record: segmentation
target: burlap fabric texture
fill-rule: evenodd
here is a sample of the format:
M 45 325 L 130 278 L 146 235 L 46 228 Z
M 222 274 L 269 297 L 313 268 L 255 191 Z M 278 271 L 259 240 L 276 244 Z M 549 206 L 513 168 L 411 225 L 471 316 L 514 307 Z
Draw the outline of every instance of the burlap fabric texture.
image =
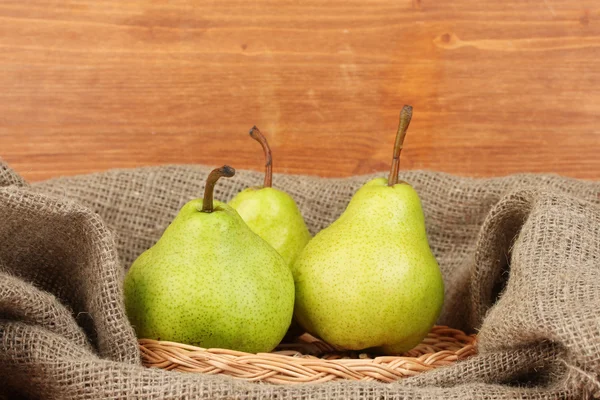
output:
M 47 181 L 30 186 L 6 165 L 0 163 L 0 397 L 71 399 L 97 398 L 326 399 L 448 399 L 471 398 L 494 399 L 580 399 L 600 394 L 600 184 L 546 175 L 520 175 L 491 179 L 467 179 L 434 172 L 403 172 L 400 177 L 415 186 L 422 199 L 431 246 L 440 263 L 446 283 L 446 303 L 439 323 L 479 333 L 479 355 L 462 362 L 392 384 L 348 382 L 286 386 L 248 383 L 225 377 L 169 372 L 141 367 L 136 339 L 124 312 L 121 283 L 126 269 L 139 254 L 155 242 L 186 200 L 200 196 L 209 168 L 198 166 L 169 166 L 116 171 Z M 297 201 L 313 234 L 328 225 L 343 211 L 353 193 L 371 176 L 337 179 L 275 175 L 274 186 L 286 189 Z M 241 171 L 232 179 L 219 181 L 215 196 L 226 201 L 245 186 L 261 184 L 261 173 Z

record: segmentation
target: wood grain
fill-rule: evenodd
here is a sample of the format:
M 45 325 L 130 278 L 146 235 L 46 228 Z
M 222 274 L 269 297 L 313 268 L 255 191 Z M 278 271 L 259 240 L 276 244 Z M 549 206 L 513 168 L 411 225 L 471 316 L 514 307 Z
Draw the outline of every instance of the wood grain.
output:
M 523 172 L 550 172 L 596 180 L 600 175 L 600 4 L 596 1 L 555 0 L 351 1 L 207 1 L 3 0 L 0 4 L 0 155 L 30 181 L 114 168 L 171 163 L 231 164 L 237 168 L 261 169 L 262 149 L 246 135 L 254 123 L 268 136 L 273 149 L 275 172 L 341 176 L 366 173 L 389 168 L 399 109 L 406 103 L 414 105 L 414 115 L 403 152 L 401 168 L 439 170 L 463 175 L 489 176 Z

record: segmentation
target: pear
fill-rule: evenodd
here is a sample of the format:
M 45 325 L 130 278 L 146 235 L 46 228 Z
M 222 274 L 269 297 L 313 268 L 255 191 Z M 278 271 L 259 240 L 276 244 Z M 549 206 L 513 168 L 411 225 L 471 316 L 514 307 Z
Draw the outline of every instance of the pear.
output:
M 343 214 L 332 224 L 318 233 L 303 250 L 292 268 L 296 286 L 295 318 L 307 331 L 340 348 L 352 350 L 369 349 L 377 353 L 398 354 L 409 350 L 421 342 L 433 326 L 441 311 L 444 295 L 444 284 L 438 264 L 429 247 L 421 203 L 416 191 L 406 182 L 398 182 L 399 156 L 412 113 L 412 107 L 406 105 L 402 111 L 389 179 L 377 178 L 368 182 L 355 193 Z
M 204 198 L 192 200 L 184 205 L 157 243 L 138 257 L 128 271 L 124 283 L 126 311 L 138 337 L 179 342 L 208 348 L 215 347 L 254 353 L 271 351 L 282 339 L 291 322 L 294 300 L 294 283 L 289 267 L 280 255 L 266 242 L 250 230 L 235 210 L 224 203 L 213 201 L 214 185 L 220 176 L 231 177 L 235 172 L 231 167 L 226 166 L 211 171 L 206 184 Z
M 237 194 L 228 204 L 236 210 L 252 230 L 271 245 L 283 258 L 291 266 L 301 251 L 311 238 L 310 234 L 297 205 L 291 196 L 285 192 L 272 187 L 272 155 L 267 140 L 257 127 L 253 127 L 250 131 L 250 136 L 261 144 L 265 153 L 266 167 L 263 187 L 250 187 Z

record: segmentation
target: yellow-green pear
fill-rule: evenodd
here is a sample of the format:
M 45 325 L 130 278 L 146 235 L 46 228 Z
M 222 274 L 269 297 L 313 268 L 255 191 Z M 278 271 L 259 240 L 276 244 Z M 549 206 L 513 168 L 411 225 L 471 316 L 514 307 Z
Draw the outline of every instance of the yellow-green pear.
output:
M 291 266 L 301 251 L 311 238 L 310 234 L 296 203 L 290 195 L 285 192 L 272 187 L 272 155 L 267 140 L 257 128 L 253 127 L 250 131 L 250 136 L 261 144 L 265 153 L 266 169 L 263 187 L 250 187 L 237 194 L 228 204 L 236 210 L 252 230 L 270 244 L 284 259 Z
M 235 172 L 232 167 L 225 166 L 211 172 L 207 180 L 204 198 L 192 200 L 183 207 L 155 245 L 140 255 L 128 271 L 124 283 L 126 311 L 138 337 L 186 343 L 206 348 L 217 347 L 254 353 L 271 351 L 282 339 L 291 322 L 294 302 L 294 283 L 289 267 L 282 258 L 270 245 L 249 229 L 235 210 L 224 203 L 213 201 L 214 185 L 220 176 L 231 177 Z
M 441 272 L 428 243 L 422 206 L 416 191 L 407 182 L 398 182 L 399 155 L 413 109 L 406 105 L 402 112 L 389 179 L 379 178 L 371 180 L 358 190 L 339 219 L 317 234 L 307 245 L 294 264 L 293 271 L 296 287 L 295 319 L 309 332 L 338 347 L 353 350 L 371 349 L 377 353 L 396 354 L 409 350 L 421 342 L 433 326 L 441 311 L 444 295 L 444 287 Z

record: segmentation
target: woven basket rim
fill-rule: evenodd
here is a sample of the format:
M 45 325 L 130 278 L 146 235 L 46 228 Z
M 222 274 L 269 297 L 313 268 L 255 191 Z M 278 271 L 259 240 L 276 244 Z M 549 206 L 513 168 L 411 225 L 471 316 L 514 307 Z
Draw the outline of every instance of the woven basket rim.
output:
M 467 335 L 462 331 L 437 324 L 420 344 L 410 351 L 398 356 L 371 356 L 364 352 L 341 352 L 324 342 L 308 334 L 302 335 L 296 343 L 283 343 L 271 353 L 247 353 L 233 350 L 217 348 L 206 348 L 174 342 L 149 339 L 138 339 L 144 366 L 176 371 L 226 375 L 252 382 L 260 382 L 280 384 L 316 383 L 338 380 L 351 380 L 392 382 L 440 367 L 452 364 L 476 354 L 476 334 Z

